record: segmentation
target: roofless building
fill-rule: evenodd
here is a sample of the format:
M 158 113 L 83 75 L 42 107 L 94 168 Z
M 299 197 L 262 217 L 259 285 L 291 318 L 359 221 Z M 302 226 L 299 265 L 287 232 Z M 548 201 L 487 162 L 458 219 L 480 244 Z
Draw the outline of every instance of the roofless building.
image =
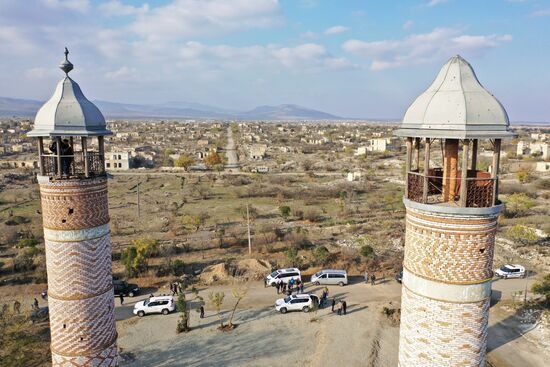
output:
M 38 180 L 40 187 L 47 266 L 52 362 L 54 367 L 99 366 L 118 366 L 117 335 L 115 326 L 110 234 L 107 189 L 107 179 L 104 166 L 104 136 L 111 134 L 99 109 L 84 96 L 78 84 L 67 75 L 74 67 L 67 59 L 69 50 L 65 49 L 65 59 L 59 67 L 67 74 L 58 84 L 52 97 L 41 107 L 36 116 L 33 130 L 27 135 L 38 139 L 40 169 Z M 97 150 L 91 149 L 91 140 L 96 140 Z
M 498 177 L 501 140 L 512 137 L 506 111 L 496 98 L 483 88 L 469 63 L 459 56 L 454 56 L 443 66 L 433 83 L 408 108 L 396 135 L 406 138 L 406 190 L 404 200 L 406 208 L 406 234 L 403 279 L 399 358 L 399 367 L 485 366 L 494 245 L 497 226 L 497 217 L 503 208 L 498 199 Z M 478 170 L 478 150 L 482 144 L 493 151 L 491 172 Z

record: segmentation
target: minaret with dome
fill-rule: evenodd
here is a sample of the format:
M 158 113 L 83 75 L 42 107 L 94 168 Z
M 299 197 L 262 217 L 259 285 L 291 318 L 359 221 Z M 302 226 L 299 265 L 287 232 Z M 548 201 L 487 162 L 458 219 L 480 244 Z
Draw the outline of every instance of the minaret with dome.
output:
M 503 207 L 498 198 L 498 180 L 501 140 L 513 137 L 506 111 L 499 101 L 480 84 L 470 64 L 460 56 L 454 56 L 444 65 L 431 85 L 410 105 L 395 135 L 406 138 L 406 186 L 404 200 L 406 208 L 406 229 L 399 350 L 399 367 L 485 366 L 494 246 L 497 227 L 497 218 Z M 480 170 L 477 163 L 478 151 L 482 147 L 493 151 L 491 171 Z
M 74 68 L 68 59 L 68 50 L 65 48 L 65 58 L 59 66 L 66 75 L 58 84 L 53 95 L 40 109 L 35 118 L 33 130 L 27 135 L 37 139 L 40 169 L 37 179 L 40 187 L 48 281 L 48 297 L 51 337 L 52 367 L 101 366 L 118 366 L 117 335 L 115 323 L 107 183 L 104 160 L 104 137 L 111 134 L 99 109 L 84 96 L 78 84 L 67 75 Z

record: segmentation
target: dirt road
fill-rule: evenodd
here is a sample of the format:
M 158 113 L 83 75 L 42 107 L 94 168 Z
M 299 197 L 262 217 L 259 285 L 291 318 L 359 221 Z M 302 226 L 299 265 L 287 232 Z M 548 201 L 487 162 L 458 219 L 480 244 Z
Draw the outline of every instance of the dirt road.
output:
M 348 301 L 348 315 L 339 317 L 331 312 L 330 307 L 319 310 L 317 314 L 297 312 L 281 315 L 274 310 L 273 305 L 278 296 L 274 288 L 265 288 L 261 282 L 250 283 L 249 293 L 237 312 L 236 319 L 239 326 L 229 334 L 217 331 L 218 320 L 213 310 L 207 307 L 207 318 L 201 320 L 195 312 L 191 312 L 191 325 L 193 329 L 189 334 L 177 335 L 175 330 L 178 314 L 172 314 L 167 316 L 153 315 L 139 319 L 130 314 L 136 299 L 122 307 L 117 307 L 117 327 L 119 334 L 119 344 L 126 359 L 123 366 L 217 366 L 265 366 L 295 364 L 314 367 L 323 365 L 362 366 L 396 366 L 399 328 L 391 325 L 381 313 L 382 306 L 398 306 L 402 287 L 392 279 L 387 279 L 381 284 L 373 286 L 367 285 L 356 278 L 354 283 L 344 287 L 330 287 L 330 295 Z M 524 289 L 525 279 L 516 280 L 496 281 L 493 286 L 496 297 L 490 314 L 489 359 L 494 367 L 521 366 L 543 367 L 548 357 L 540 350 L 536 352 L 532 343 L 522 335 L 530 330 L 520 329 L 522 324 L 500 309 L 499 304 L 515 291 Z M 234 301 L 231 295 L 231 286 L 215 286 L 201 289 L 200 294 L 207 299 L 210 292 L 222 291 L 227 295 L 223 309 L 230 309 Z M 308 286 L 306 292 L 320 293 L 321 287 Z M 227 321 L 228 310 L 223 315 Z
M 227 163 L 225 166 L 226 169 L 231 169 L 234 173 L 238 169 L 239 165 L 238 157 L 237 152 L 234 141 L 232 129 L 230 125 L 227 129 L 227 145 L 225 151 L 227 159 Z

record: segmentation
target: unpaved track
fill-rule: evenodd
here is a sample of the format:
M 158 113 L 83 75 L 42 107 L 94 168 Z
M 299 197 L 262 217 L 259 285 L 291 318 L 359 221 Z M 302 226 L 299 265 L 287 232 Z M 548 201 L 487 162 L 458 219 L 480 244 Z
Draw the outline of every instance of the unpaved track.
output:
M 236 321 L 240 325 L 230 333 L 222 333 L 216 330 L 218 322 L 211 309 L 207 308 L 207 319 L 200 320 L 195 312 L 191 312 L 191 325 L 194 329 L 188 334 L 176 335 L 175 330 L 178 314 L 165 316 L 155 315 L 139 319 L 130 315 L 135 298 L 126 306 L 126 310 L 117 307 L 117 328 L 119 332 L 119 345 L 126 356 L 130 353 L 136 360 L 124 362 L 123 366 L 274 366 L 293 365 L 319 367 L 328 365 L 347 366 L 389 367 L 397 366 L 398 337 L 398 327 L 392 327 L 381 314 L 382 307 L 390 304 L 399 305 L 401 286 L 391 279 L 383 284 L 374 286 L 358 283 L 343 287 L 330 287 L 330 297 L 345 298 L 348 304 L 348 315 L 340 317 L 330 311 L 330 307 L 319 310 L 317 314 L 297 312 L 281 315 L 274 311 L 273 304 L 277 296 L 275 289 L 265 287 L 259 282 L 250 283 L 249 293 L 237 313 Z M 543 367 L 550 358 L 521 335 L 521 324 L 500 309 L 498 304 L 491 308 L 488 359 L 494 367 Z M 512 291 L 524 289 L 525 280 L 496 281 L 493 286 L 504 300 Z M 229 309 L 232 305 L 231 286 L 215 286 L 199 291 L 206 300 L 210 291 L 223 291 L 227 295 L 223 309 Z M 309 286 L 305 291 L 320 293 L 321 287 Z

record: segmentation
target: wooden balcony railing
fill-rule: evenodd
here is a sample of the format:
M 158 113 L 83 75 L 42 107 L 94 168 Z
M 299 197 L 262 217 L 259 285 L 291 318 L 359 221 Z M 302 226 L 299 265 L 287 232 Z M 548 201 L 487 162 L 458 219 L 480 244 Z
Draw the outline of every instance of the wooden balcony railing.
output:
M 47 154 L 42 155 L 40 160 L 41 166 L 40 170 L 42 175 L 53 177 L 58 179 L 63 178 L 73 178 L 92 177 L 105 175 L 105 165 L 104 156 L 97 152 L 87 152 L 85 156 L 83 152 L 75 152 L 75 155 L 64 155 L 58 156 L 54 154 L 46 155 Z
M 494 205 L 494 187 L 497 183 L 498 178 L 486 177 L 489 173 L 479 171 L 470 173 L 473 177 L 466 178 L 466 199 L 462 201 L 460 196 L 462 181 L 461 177 L 455 178 L 443 178 L 442 171 L 437 169 L 430 171 L 431 175 L 427 176 L 420 173 L 410 171 L 407 174 L 407 199 L 417 202 L 429 204 L 450 203 L 458 206 L 473 207 L 489 207 Z M 450 181 L 455 179 L 454 192 L 444 195 L 444 181 L 449 185 Z M 427 180 L 427 185 L 424 184 Z

